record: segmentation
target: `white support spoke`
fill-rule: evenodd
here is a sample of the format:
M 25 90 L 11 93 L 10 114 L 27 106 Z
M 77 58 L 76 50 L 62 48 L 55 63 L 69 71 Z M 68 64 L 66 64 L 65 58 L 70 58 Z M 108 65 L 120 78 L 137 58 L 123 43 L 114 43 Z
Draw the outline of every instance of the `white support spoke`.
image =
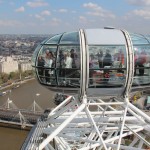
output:
M 75 136 L 71 135 L 73 136 L 70 136 L 66 134 L 59 134 L 60 137 L 67 138 L 69 140 L 74 140 L 88 143 L 93 144 L 98 143 L 102 143 L 100 141 L 96 141 L 88 139 L 85 137 L 78 137 L 74 135 Z M 86 147 L 86 146 L 85 145 L 85 147 Z
M 68 144 L 64 139 L 60 137 L 60 139 L 65 146 L 65 150 L 68 149 L 66 150 L 71 150 L 70 146 Z
M 123 111 L 117 110 L 119 111 L 115 110 L 117 111 L 105 111 L 105 114 L 108 115 L 123 115 Z M 92 117 L 93 115 L 96 116 L 94 115 L 99 115 L 103 114 L 103 111 L 95 111 L 91 112 Z M 63 113 L 63 116 L 69 116 L 73 113 L 71 112 L 67 112 Z M 86 115 L 86 113 L 84 112 L 80 112 L 80 115 Z M 103 110 L 104 110 L 104 109 L 103 108 Z
M 49 150 L 48 146 L 45 146 L 45 150 Z
M 40 123 L 40 128 L 36 132 L 34 138 L 35 144 L 37 144 L 36 141 L 43 140 L 38 147 L 38 150 L 46 149 L 53 150 L 53 149 L 58 150 L 70 150 L 74 149 L 83 150 L 103 150 L 101 149 L 109 150 L 114 149 L 121 150 L 119 149 L 132 150 L 136 150 L 138 149 L 134 146 L 138 144 L 138 148 L 142 149 L 144 144 L 149 146 L 146 140 L 145 141 L 146 137 L 142 138 L 140 132 L 143 132 L 144 130 L 148 131 L 150 126 L 144 121 L 148 119 L 144 115 L 143 114 L 141 118 L 139 114 L 137 116 L 135 109 L 131 107 L 129 109 L 127 100 L 121 103 L 117 101 L 113 102 L 112 99 L 107 103 L 99 99 L 100 105 L 95 105 L 96 99 L 90 101 L 86 101 L 86 97 L 83 97 L 83 102 L 85 103 L 80 104 L 76 110 L 74 109 L 70 110 L 78 103 L 70 97 L 70 99 L 67 99 L 65 103 L 62 104 L 51 112 L 48 119 L 42 125 L 42 120 Z M 135 135 L 135 139 L 133 141 L 129 140 L 131 144 L 127 146 L 121 144 L 121 141 L 125 140 L 130 134 L 131 136 Z M 104 109 L 96 109 L 94 110 L 90 109 L 94 106 L 101 107 Z M 115 109 L 114 111 L 112 106 L 116 106 L 117 102 L 120 110 Z M 132 116 L 128 115 L 127 111 L 132 114 Z M 52 144 L 53 139 L 55 142 Z M 92 105 L 89 105 L 91 101 Z M 43 134 L 45 136 L 40 136 Z M 54 143 L 54 147 L 52 146 Z
M 131 142 L 129 146 L 131 147 L 135 145 L 139 139 L 136 137 L 135 137 L 133 141 L 132 140 L 132 144 Z
M 93 129 L 89 135 L 88 138 L 88 140 L 92 140 L 93 138 L 96 134 L 97 133 L 93 131 L 96 131 Z M 85 143 L 84 146 L 85 147 L 91 144 L 89 143 Z
M 70 96 L 66 99 L 59 105 L 50 112 L 49 116 L 50 116 L 55 112 L 65 105 L 71 100 L 72 96 Z
M 138 149 L 139 147 L 141 149 L 143 145 L 144 141 L 142 140 L 141 139 L 138 145 Z M 144 137 L 145 139 L 145 136 Z
M 113 132 L 112 132 L 107 136 L 106 140 L 110 138 L 110 136 L 111 138 L 114 133 L 115 132 Z M 100 150 L 104 147 L 102 146 L 101 146 L 97 149 Z M 110 148 L 107 149 L 110 150 Z
M 115 117 L 114 116 L 110 117 L 100 117 L 96 116 L 95 119 L 93 116 L 94 121 L 98 124 L 102 124 L 98 121 L 101 120 L 103 122 L 113 122 L 116 123 L 114 122 L 119 121 L 123 119 L 122 115 L 120 118 L 119 116 Z M 80 117 L 76 117 L 76 118 L 72 120 L 72 123 L 78 123 L 83 122 L 88 124 L 89 123 L 89 119 L 87 118 L 81 118 L 81 115 Z M 53 120 L 55 119 L 51 118 L 46 122 L 53 123 L 51 124 L 56 123 L 60 123 L 66 120 L 66 116 L 65 118 L 60 118 Z M 137 118 L 130 116 L 132 117 L 127 116 L 126 119 L 126 121 L 137 121 Z
M 118 132 L 117 130 L 114 135 L 115 136 L 117 136 Z M 111 141 L 113 142 L 109 142 L 112 144 L 114 144 L 115 141 Z M 111 147 L 109 147 L 108 150 L 111 150 Z M 108 137 L 107 139 L 109 139 Z
M 98 105 L 97 104 L 98 109 L 102 111 L 105 109 L 101 106 L 99 105 Z M 87 107 L 89 107 L 89 105 L 88 104 L 90 104 L 90 102 L 87 104 Z M 96 102 L 93 100 L 91 100 L 91 102 Z
M 47 144 L 47 149 L 50 150 L 56 150 L 49 144 Z
M 119 138 L 117 150 L 121 149 L 120 148 L 121 141 L 122 137 L 123 130 L 125 122 L 127 110 L 128 109 L 128 105 L 127 104 L 124 112 L 123 121 L 122 119 L 122 124 L 120 132 L 120 137 Z
M 76 102 L 77 101 L 72 101 L 72 102 L 65 106 L 61 109 L 58 110 L 57 113 L 56 113 L 52 115 L 51 114 L 51 118 L 53 118 L 54 119 L 62 114 L 67 110 L 71 108 L 71 106 L 75 104 Z
M 130 129 L 126 124 L 125 126 L 132 132 L 140 139 L 148 146 L 150 147 L 150 143 L 144 139 L 141 135 L 137 134 L 134 130 Z
M 129 108 L 130 108 L 136 112 L 137 114 L 141 116 L 150 123 L 150 117 L 140 110 L 130 103 L 129 104 Z
M 113 137 L 105 141 L 108 142 L 114 141 L 119 139 L 119 136 L 115 136 L 117 137 Z M 130 131 L 131 132 L 127 132 L 123 134 L 122 133 L 122 137 L 127 137 L 125 136 L 132 135 L 134 133 Z M 141 131 L 145 128 L 141 127 L 139 128 L 131 131 L 137 132 Z
M 64 141 L 60 138 L 57 136 L 53 139 L 55 139 L 55 141 L 60 149 L 62 150 L 66 150 L 67 148 L 66 142 L 65 144 Z
M 140 122 L 145 124 L 145 122 L 142 117 L 141 119 L 141 116 L 137 115 L 134 111 L 129 108 L 128 107 L 128 111 L 140 121 Z
M 78 150 L 87 150 L 91 148 L 91 149 L 97 147 L 101 145 L 101 143 L 98 143 L 88 146 L 87 147 L 82 149 L 82 148 Z M 119 139 L 119 136 L 114 136 L 116 137 L 113 137 L 109 139 L 105 140 L 105 143 L 108 143 Z M 122 137 L 124 137 L 132 134 L 132 132 L 129 132 L 122 134 Z M 136 132 L 142 131 L 143 130 L 142 126 L 141 128 L 134 130 Z
M 139 149 L 140 148 L 136 148 L 127 146 L 120 145 L 120 149 L 127 150 L 139 150 Z M 106 143 L 106 145 L 112 147 L 113 148 L 117 148 L 118 146 L 119 145 L 115 144 Z M 140 149 L 140 150 L 144 150 L 145 149 Z
M 98 106 L 96 105 L 105 106 L 109 105 L 107 106 L 112 105 L 124 105 L 124 102 L 109 102 L 107 103 L 90 103 L 87 105 L 91 106 L 95 106 L 93 105 Z
M 116 111 L 116 109 L 111 106 L 109 106 L 110 109 L 114 111 Z M 99 99 L 97 100 L 103 103 L 105 103 L 103 100 Z
M 99 135 L 95 136 L 96 133 L 93 134 L 93 133 L 90 134 L 89 139 L 93 139 L 94 136 L 96 137 L 94 138 L 95 141 L 98 138 Z M 108 107 L 108 105 L 106 106 L 105 109 L 102 110 L 102 113 L 100 114 L 100 117 L 104 116 L 105 113 Z M 101 137 L 104 131 L 104 128 L 103 131 L 101 132 Z M 105 127 L 106 130 L 107 124 L 106 123 L 104 127 Z M 89 145 L 89 144 L 86 144 L 86 145 Z M 99 128 L 99 125 L 98 128 Z M 90 112 L 91 113 L 91 112 Z M 92 114 L 91 114 L 92 115 Z
M 79 106 L 79 108 L 68 118 L 60 125 L 62 126 L 59 126 L 52 134 L 51 132 L 51 136 L 50 134 L 41 144 L 40 143 L 39 150 L 42 150 L 55 136 L 68 125 L 69 121 L 70 123 L 74 117 L 85 108 L 85 104 L 81 104 L 81 106 Z
M 86 110 L 87 115 L 92 122 L 96 130 L 98 135 L 99 135 L 100 141 L 101 141 L 103 145 L 105 150 L 107 150 L 107 148 L 100 133 L 97 127 L 95 122 L 94 121 L 93 117 L 91 116 L 90 112 L 86 106 L 85 108 L 85 112 Z

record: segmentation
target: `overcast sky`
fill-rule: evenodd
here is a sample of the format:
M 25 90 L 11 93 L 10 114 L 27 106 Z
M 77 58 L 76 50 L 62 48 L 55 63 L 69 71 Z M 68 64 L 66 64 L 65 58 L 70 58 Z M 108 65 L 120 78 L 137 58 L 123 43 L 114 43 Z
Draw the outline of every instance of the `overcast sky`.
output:
M 150 0 L 88 0 L 30 0 L 0 0 L 0 34 L 44 34 L 58 33 L 66 31 L 72 31 L 77 30 L 80 28 L 102 28 L 105 26 L 112 26 L 118 28 L 125 29 L 131 32 L 146 34 L 150 34 Z

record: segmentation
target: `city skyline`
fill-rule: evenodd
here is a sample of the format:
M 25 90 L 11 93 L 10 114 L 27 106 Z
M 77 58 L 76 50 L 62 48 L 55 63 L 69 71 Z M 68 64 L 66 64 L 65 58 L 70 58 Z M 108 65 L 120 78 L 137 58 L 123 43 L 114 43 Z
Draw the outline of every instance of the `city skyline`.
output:
M 111 26 L 122 29 L 125 29 L 130 32 L 145 34 L 150 34 L 150 0 L 121 0 L 123 1 L 118 0 L 112 1 L 104 0 L 98 1 L 100 0 L 89 0 L 91 1 L 83 0 L 77 1 L 75 2 L 67 0 L 60 0 L 62 1 L 57 0 L 53 1 L 43 0 L 26 0 L 28 1 L 20 0 L 0 0 L 0 34 L 53 34 L 62 32 L 69 31 L 77 30 L 81 28 L 102 28 L 106 26 Z

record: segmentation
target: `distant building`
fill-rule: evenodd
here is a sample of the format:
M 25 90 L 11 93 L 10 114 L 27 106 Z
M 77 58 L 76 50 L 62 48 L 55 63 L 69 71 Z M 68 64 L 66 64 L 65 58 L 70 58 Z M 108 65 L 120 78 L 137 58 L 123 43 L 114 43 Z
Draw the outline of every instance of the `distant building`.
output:
M 22 62 L 20 63 L 19 64 L 19 70 L 23 71 L 23 72 L 28 70 L 32 70 L 32 67 L 30 62 Z
M 18 62 L 12 59 L 14 58 L 11 57 L 5 57 L 1 60 L 0 65 L 0 73 L 5 73 L 10 74 L 8 73 L 12 72 L 18 71 Z
M 13 56 L 11 57 L 0 57 L 0 73 L 5 73 L 9 74 L 10 72 L 23 71 L 23 72 L 28 70 L 32 70 L 31 61 L 30 63 L 30 58 L 27 57 L 22 59 L 23 58 L 18 57 L 18 58 Z

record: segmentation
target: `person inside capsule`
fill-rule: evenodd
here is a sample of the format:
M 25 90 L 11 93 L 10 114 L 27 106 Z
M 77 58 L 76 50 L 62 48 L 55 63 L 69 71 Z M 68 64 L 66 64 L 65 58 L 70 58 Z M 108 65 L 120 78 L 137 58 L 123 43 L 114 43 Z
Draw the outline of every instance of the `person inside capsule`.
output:
M 44 76 L 43 78 L 44 74 L 44 68 L 45 62 L 43 57 L 41 56 L 39 56 L 38 59 L 38 64 L 36 65 L 40 68 L 38 68 L 38 72 L 41 82 L 44 82 Z
M 112 66 L 112 57 L 110 53 L 110 50 L 108 49 L 107 48 L 106 53 L 103 59 L 103 64 L 104 68 L 107 68 L 105 69 L 104 70 L 104 81 L 107 83 L 109 81 L 110 73 L 109 75 L 109 70 L 106 69 L 109 68 Z
M 58 62 L 57 66 L 58 70 L 58 83 L 60 86 L 71 87 L 69 86 L 74 87 L 79 86 L 79 79 L 80 75 L 79 68 L 80 60 L 78 60 L 79 62 L 77 63 L 77 59 L 80 58 L 77 54 L 75 50 L 72 46 L 61 46 L 59 51 L 58 52 L 58 56 L 57 60 L 58 58 L 57 64 Z
M 124 83 L 126 71 L 126 63 L 125 48 L 122 46 L 91 46 L 89 50 L 90 54 L 89 55 L 89 87 L 96 88 L 103 87 L 122 86 Z
M 117 55 L 117 60 L 119 63 L 119 69 L 116 71 L 119 73 L 123 73 L 125 72 L 121 69 L 124 67 L 124 62 L 125 60 L 124 55 L 122 49 L 119 49 L 119 51 Z
M 53 73 L 54 72 L 50 69 L 52 68 L 54 64 L 54 60 L 53 53 L 49 50 L 47 49 L 45 52 L 45 56 L 44 61 L 45 59 L 45 66 L 44 64 L 45 70 L 45 78 L 46 76 L 45 80 L 46 78 L 46 83 L 49 84 L 51 84 L 50 79 L 50 77 Z
M 65 76 L 65 72 L 63 68 L 64 68 L 64 62 L 65 56 L 62 50 L 60 48 L 58 58 L 59 74 L 60 78 L 61 77 Z
M 99 68 L 103 68 L 103 52 L 104 51 L 100 50 L 99 51 L 97 54 L 99 64 Z

